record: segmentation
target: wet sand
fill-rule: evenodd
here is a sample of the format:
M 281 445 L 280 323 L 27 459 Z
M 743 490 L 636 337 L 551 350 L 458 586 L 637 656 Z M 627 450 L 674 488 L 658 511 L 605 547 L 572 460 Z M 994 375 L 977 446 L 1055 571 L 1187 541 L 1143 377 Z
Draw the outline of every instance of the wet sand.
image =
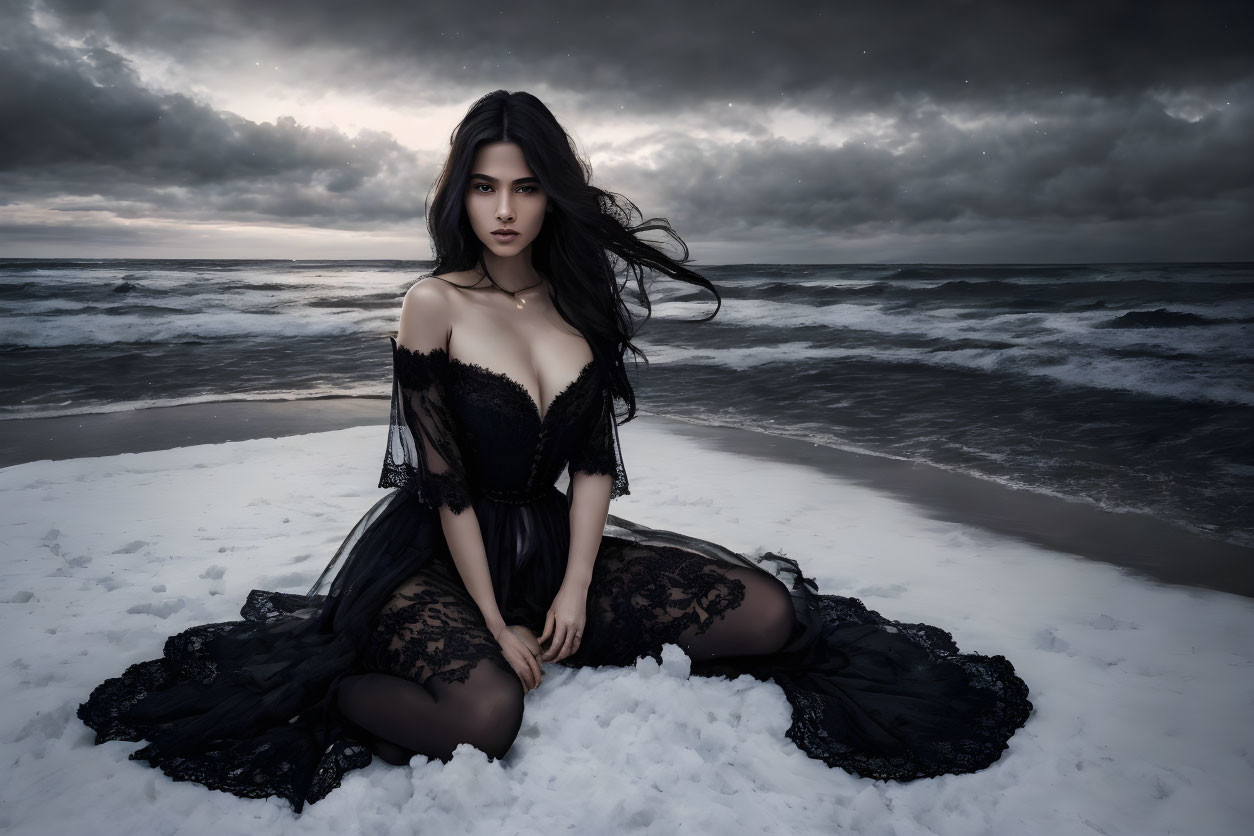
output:
M 0 467 L 44 459 L 56 460 L 143 452 L 187 446 L 330 431 L 356 426 L 388 423 L 389 400 L 381 398 L 342 398 L 338 397 L 292 401 L 228 401 L 59 417 L 0 421 Z

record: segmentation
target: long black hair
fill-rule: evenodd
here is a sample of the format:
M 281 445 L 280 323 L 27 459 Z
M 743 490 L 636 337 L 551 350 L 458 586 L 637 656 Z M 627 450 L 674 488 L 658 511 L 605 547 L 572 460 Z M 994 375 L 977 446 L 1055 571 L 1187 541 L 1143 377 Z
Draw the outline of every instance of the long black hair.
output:
M 622 360 L 627 349 L 648 362 L 643 352 L 630 341 L 652 314 L 643 276 L 647 268 L 712 291 L 717 302 L 714 312 L 693 322 L 709 321 L 721 307 L 721 296 L 711 281 L 682 265 L 690 261 L 688 247 L 663 217 L 644 220 L 639 208 L 627 198 L 591 185 L 591 166 L 579 156 L 572 140 L 547 107 L 530 92 L 497 90 L 477 99 L 451 135 L 449 156 L 433 187 L 434 195 L 427 209 L 427 222 L 436 261 L 434 275 L 482 268 L 482 243 L 475 234 L 465 211 L 464 198 L 476 152 L 484 143 L 516 142 L 548 197 L 549 209 L 532 247 L 532 266 L 549 280 L 557 312 L 589 342 L 596 364 L 609 376 L 611 393 L 625 402 L 628 409 L 622 424 L 636 415 L 635 397 Z M 624 302 L 612 256 L 617 258 L 635 278 L 638 300 L 645 310 L 645 317 L 637 323 Z M 639 236 L 642 232 L 659 231 L 675 239 L 684 253 L 675 260 Z M 634 216 L 642 218 L 640 224 L 631 224 Z

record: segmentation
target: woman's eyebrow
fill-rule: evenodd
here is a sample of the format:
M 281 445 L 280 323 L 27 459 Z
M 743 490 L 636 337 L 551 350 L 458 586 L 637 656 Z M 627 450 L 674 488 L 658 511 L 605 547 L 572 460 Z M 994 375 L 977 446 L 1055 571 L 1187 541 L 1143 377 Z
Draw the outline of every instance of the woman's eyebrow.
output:
M 537 177 L 532 176 L 530 177 L 525 177 L 514 180 L 512 185 L 517 185 L 525 183 L 534 182 L 538 183 L 539 181 Z M 498 179 L 481 173 L 473 173 L 471 176 L 472 179 L 476 178 L 485 180 L 492 183 L 497 183 Z

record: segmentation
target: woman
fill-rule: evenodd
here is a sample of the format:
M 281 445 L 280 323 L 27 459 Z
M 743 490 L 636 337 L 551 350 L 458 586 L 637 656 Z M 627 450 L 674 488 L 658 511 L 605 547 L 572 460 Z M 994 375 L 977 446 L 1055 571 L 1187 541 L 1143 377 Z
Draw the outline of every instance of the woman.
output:
M 244 620 L 194 627 L 168 639 L 163 658 L 140 663 L 97 687 L 78 711 L 98 739 L 149 740 L 133 754 L 173 776 L 248 797 L 283 796 L 299 811 L 337 786 L 344 771 L 368 764 L 372 751 L 391 763 L 404 764 L 416 753 L 447 760 L 461 742 L 502 758 L 520 729 L 525 694 L 541 684 L 544 665 L 627 665 L 674 642 L 692 658 L 695 675 L 750 675 L 780 684 L 795 710 L 788 736 L 810 755 L 867 777 L 904 779 L 980 769 L 995 761 L 1031 709 L 1026 687 L 1003 657 L 960 654 L 947 633 L 931 626 L 888 621 L 852 599 L 820 594 L 794 560 L 769 552 L 752 559 L 706 541 L 608 515 L 611 498 L 630 492 L 617 437 L 614 398 L 636 407 L 622 357 L 635 331 L 609 259 L 612 253 L 634 272 L 640 301 L 649 308 L 642 272 L 646 267 L 718 293 L 704 277 L 666 256 L 638 234 L 657 229 L 680 240 L 663 220 L 632 226 L 617 197 L 594 187 L 565 132 L 541 102 L 530 94 L 495 91 L 476 102 L 457 129 L 427 217 L 438 265 L 406 293 L 393 349 L 392 413 L 380 487 L 396 487 L 359 520 L 307 596 L 253 590 L 243 609 Z M 564 468 L 570 476 L 565 494 L 555 486 Z

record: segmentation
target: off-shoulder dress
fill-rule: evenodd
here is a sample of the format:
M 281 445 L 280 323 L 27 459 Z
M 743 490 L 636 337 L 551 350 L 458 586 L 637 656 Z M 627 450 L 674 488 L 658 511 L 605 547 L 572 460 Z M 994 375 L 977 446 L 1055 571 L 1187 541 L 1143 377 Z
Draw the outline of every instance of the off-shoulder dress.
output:
M 373 755 L 356 728 L 336 710 L 335 689 L 342 677 L 365 671 L 389 671 L 421 683 L 433 677 L 456 682 L 483 659 L 512 671 L 457 573 L 442 532 L 438 507 L 475 507 L 498 602 L 506 623 L 528 624 L 538 634 L 564 575 L 569 541 L 569 497 L 557 486 L 564 471 L 611 475 L 613 498 L 630 493 L 608 381 L 592 361 L 542 411 L 524 387 L 504 374 L 450 357 L 443 349 L 415 352 L 392 339 L 391 412 L 380 487 L 392 488 L 357 521 L 307 594 L 253 589 L 242 606 L 241 620 L 195 626 L 167 639 L 162 657 L 139 662 L 95 687 L 77 713 L 102 741 L 148 741 L 129 757 L 160 768 L 169 776 L 247 797 L 282 796 L 298 812 L 338 786 L 345 772 L 368 765 Z M 571 666 L 630 665 L 644 655 L 660 659 L 662 647 L 693 626 L 701 630 L 741 604 L 744 588 L 726 569 L 744 567 L 767 574 L 788 589 L 795 615 L 790 637 L 777 653 L 693 661 L 693 675 L 734 677 L 744 674 L 780 685 L 793 709 L 787 737 L 810 756 L 863 777 L 901 780 L 980 770 L 996 761 L 1032 709 L 1027 687 L 1006 658 L 959 652 L 949 633 L 935 626 L 889 620 L 852 597 L 821 593 L 794 559 L 771 551 L 752 557 L 683 533 L 653 528 L 610 514 L 597 556 L 587 598 L 587 619 L 580 649 L 559 664 Z

